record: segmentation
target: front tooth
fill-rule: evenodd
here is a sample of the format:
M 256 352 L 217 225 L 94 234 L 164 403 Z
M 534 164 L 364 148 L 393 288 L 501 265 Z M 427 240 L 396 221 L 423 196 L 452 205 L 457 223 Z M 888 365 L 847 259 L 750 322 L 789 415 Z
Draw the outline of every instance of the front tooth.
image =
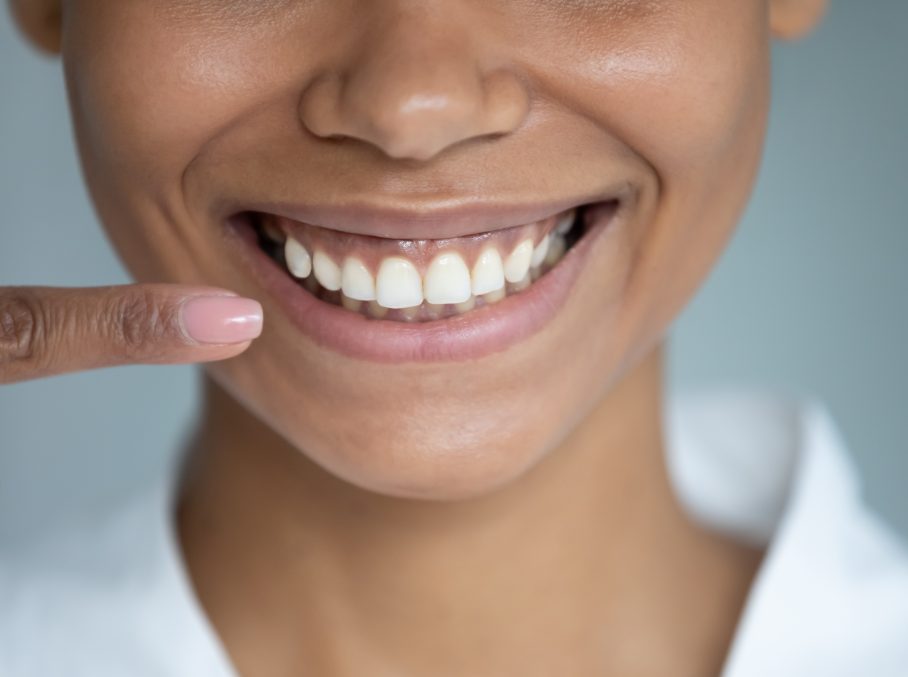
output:
M 370 301 L 376 299 L 374 280 L 371 273 L 362 261 L 355 257 L 347 257 L 344 261 L 341 277 L 341 287 L 345 296 L 360 301 Z
M 307 278 L 310 274 L 312 270 L 312 260 L 306 248 L 294 238 L 288 237 L 285 244 L 284 250 L 285 260 L 289 270 L 294 277 L 299 278 Z
M 531 267 L 537 267 L 543 262 L 547 253 L 551 239 L 549 235 L 547 234 L 534 249 L 532 255 L 530 263 Z
M 340 290 L 341 286 L 341 273 L 340 269 L 328 255 L 319 250 L 315 252 L 312 263 L 315 276 L 319 283 L 327 290 L 334 291 Z
M 472 274 L 472 294 L 478 296 L 505 288 L 504 270 L 501 258 L 497 248 L 489 247 L 482 251 L 473 267 Z
M 426 273 L 424 280 L 424 292 L 425 300 L 433 304 L 455 304 L 463 302 L 470 298 L 472 294 L 470 273 L 462 257 L 457 252 L 447 252 L 439 255 L 433 259 Z
M 509 282 L 515 283 L 522 280 L 527 275 L 534 248 L 532 239 L 527 238 L 519 243 L 505 261 L 504 268 L 505 279 Z
M 410 261 L 402 257 L 389 257 L 382 260 L 377 277 L 377 302 L 382 306 L 388 308 L 406 308 L 419 305 L 423 302 L 422 281 L 418 271 Z

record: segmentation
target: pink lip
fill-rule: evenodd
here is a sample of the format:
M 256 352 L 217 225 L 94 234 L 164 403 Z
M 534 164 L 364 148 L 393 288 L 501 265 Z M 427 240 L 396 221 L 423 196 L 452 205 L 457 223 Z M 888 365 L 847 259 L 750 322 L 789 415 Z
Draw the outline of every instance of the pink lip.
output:
M 237 216 L 229 221 L 228 238 L 260 283 L 277 301 L 295 325 L 318 344 L 350 357 L 383 363 L 460 361 L 479 358 L 505 349 L 538 331 L 556 316 L 565 301 L 595 241 L 621 210 L 613 207 L 589 210 L 587 232 L 555 267 L 522 292 L 510 296 L 495 304 L 442 320 L 410 324 L 393 321 L 371 319 L 319 300 L 294 280 L 259 248 L 254 231 Z
M 222 210 L 225 216 L 241 209 L 273 214 L 304 223 L 344 232 L 403 240 L 424 239 L 447 239 L 528 224 L 543 220 L 582 204 L 592 204 L 626 197 L 631 188 L 625 182 L 589 195 L 543 202 L 512 204 L 475 201 L 469 202 L 450 200 L 447 204 L 435 202 L 414 210 L 412 200 L 408 201 L 409 208 L 378 205 L 352 201 L 344 205 L 316 204 L 294 204 L 278 202 L 245 203 L 242 208 Z

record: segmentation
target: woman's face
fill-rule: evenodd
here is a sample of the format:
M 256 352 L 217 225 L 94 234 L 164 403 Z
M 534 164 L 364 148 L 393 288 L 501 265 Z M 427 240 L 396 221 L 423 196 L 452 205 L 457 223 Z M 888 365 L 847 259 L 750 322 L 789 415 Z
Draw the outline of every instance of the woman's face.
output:
M 765 0 L 395 0 L 368 2 L 349 0 L 155 0 L 72 0 L 63 4 L 62 50 L 77 139 L 88 185 L 110 239 L 137 280 L 215 284 L 262 301 L 266 318 L 264 334 L 240 357 L 205 367 L 215 380 L 307 457 L 351 483 L 389 495 L 444 499 L 483 494 L 519 475 L 560 444 L 624 374 L 658 343 L 724 248 L 747 198 L 760 158 L 768 101 L 769 3 Z M 529 238 L 534 246 L 568 207 L 593 202 L 582 236 L 559 261 L 522 291 L 520 241 Z M 471 270 L 482 255 L 490 287 L 499 276 L 492 247 L 514 272 L 502 301 L 488 295 L 472 310 L 440 303 L 369 319 L 386 305 L 414 303 L 413 267 L 435 299 L 456 298 L 467 266 L 470 293 L 480 273 Z M 268 221 L 320 256 L 320 286 L 294 281 L 281 263 L 265 256 L 250 226 Z M 339 306 L 326 257 L 341 267 L 346 257 L 359 259 L 373 278 L 386 265 L 377 300 L 354 311 Z M 371 293 L 354 261 L 339 282 Z M 430 283 L 429 266 L 438 256 L 454 253 L 438 265 Z

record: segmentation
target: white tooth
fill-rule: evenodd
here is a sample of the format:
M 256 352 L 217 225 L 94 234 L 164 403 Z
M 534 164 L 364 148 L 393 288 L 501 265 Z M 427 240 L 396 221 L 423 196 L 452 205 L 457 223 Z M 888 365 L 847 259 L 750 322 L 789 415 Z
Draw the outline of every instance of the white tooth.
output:
M 340 269 L 334 261 L 326 254 L 320 250 L 315 252 L 312 263 L 315 276 L 319 283 L 327 290 L 336 291 L 341 288 L 341 273 Z
M 341 276 L 341 286 L 344 295 L 352 299 L 363 301 L 376 300 L 375 285 L 371 273 L 362 261 L 354 257 L 347 257 L 344 261 Z
M 550 244 L 551 239 L 549 234 L 547 234 L 534 249 L 531 257 L 530 266 L 535 267 L 539 266 L 544 260 Z
M 528 272 L 533 251 L 533 243 L 531 239 L 527 238 L 519 243 L 505 261 L 504 268 L 504 272 L 506 280 L 513 283 L 519 282 L 526 276 Z
M 505 288 L 504 270 L 501 258 L 497 249 L 493 247 L 488 247 L 481 252 L 472 270 L 472 293 L 477 296 Z
M 566 244 L 564 238 L 560 236 L 555 236 L 553 238 L 545 259 L 545 264 L 551 266 L 558 262 L 564 254 L 566 248 Z
M 422 281 L 418 271 L 410 261 L 402 257 L 389 257 L 382 260 L 377 277 L 377 303 L 387 308 L 406 308 L 419 305 L 423 302 Z
M 576 209 L 573 209 L 563 216 L 559 221 L 555 229 L 555 232 L 560 235 L 565 234 L 571 227 L 574 221 L 576 214 Z
M 309 276 L 312 270 L 312 260 L 306 248 L 294 238 L 288 237 L 285 244 L 284 251 L 285 260 L 292 275 L 297 278 L 305 278 Z
M 470 273 L 462 257 L 457 252 L 445 252 L 435 257 L 431 263 L 425 275 L 423 285 L 425 300 L 434 304 L 455 304 L 463 302 L 470 298 L 472 294 Z

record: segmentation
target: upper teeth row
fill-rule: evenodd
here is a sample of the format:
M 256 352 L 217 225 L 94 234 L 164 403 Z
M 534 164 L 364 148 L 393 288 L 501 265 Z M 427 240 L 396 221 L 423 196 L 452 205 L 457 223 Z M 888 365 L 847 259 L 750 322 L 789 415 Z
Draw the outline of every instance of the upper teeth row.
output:
M 419 305 L 425 301 L 431 304 L 456 304 L 468 301 L 472 297 L 499 291 L 505 288 L 506 282 L 520 283 L 528 276 L 530 269 L 539 266 L 548 259 L 557 260 L 565 248 L 563 234 L 567 228 L 563 226 L 546 235 L 535 247 L 532 238 L 521 240 L 504 260 L 494 246 L 488 246 L 481 251 L 471 270 L 457 251 L 444 251 L 433 259 L 422 277 L 413 263 L 403 256 L 390 256 L 382 260 L 375 278 L 362 260 L 352 255 L 345 257 L 340 266 L 324 252 L 317 249 L 311 256 L 305 246 L 291 236 L 285 240 L 284 251 L 287 267 L 295 278 L 307 278 L 312 272 L 321 286 L 332 291 L 340 290 L 348 298 L 361 301 L 374 301 L 386 308 L 407 308 Z

